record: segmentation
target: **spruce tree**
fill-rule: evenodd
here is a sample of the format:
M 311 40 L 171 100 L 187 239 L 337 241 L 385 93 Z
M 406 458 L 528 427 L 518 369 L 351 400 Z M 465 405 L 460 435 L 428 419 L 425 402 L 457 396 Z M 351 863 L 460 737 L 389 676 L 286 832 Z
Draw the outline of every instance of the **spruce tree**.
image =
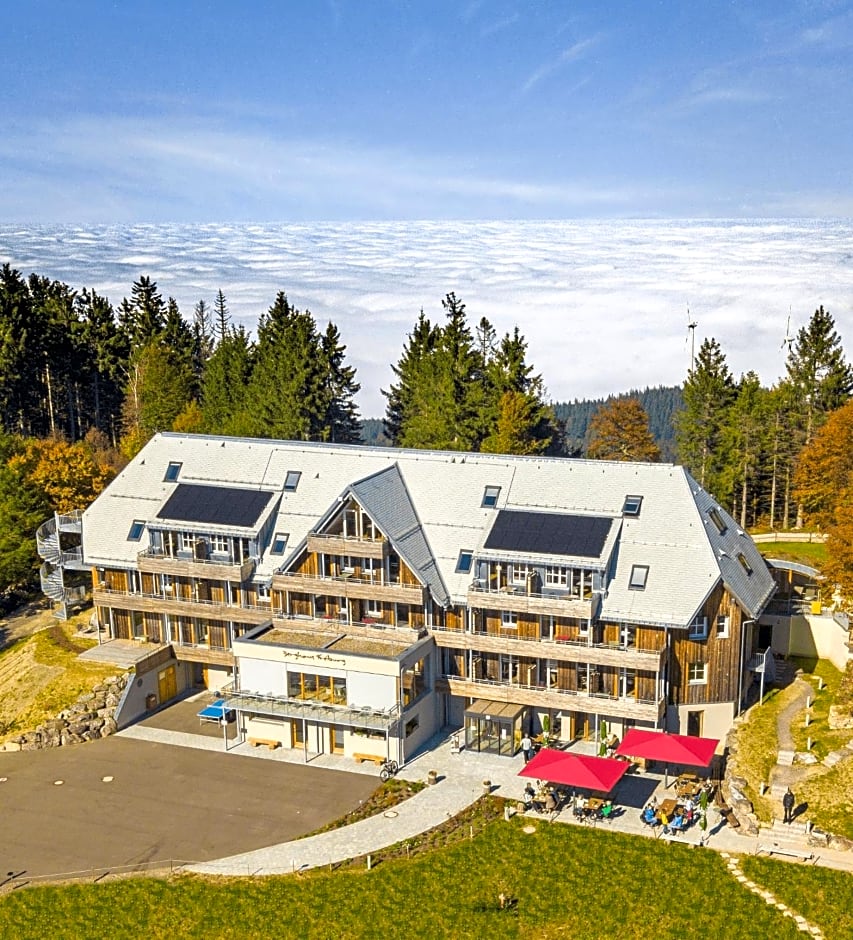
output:
M 407 423 L 411 418 L 416 390 L 422 379 L 421 372 L 427 359 L 431 357 L 438 344 L 439 328 L 432 325 L 421 309 L 418 319 L 404 346 L 402 355 L 397 364 L 392 366 L 392 370 L 397 380 L 388 390 L 381 390 L 387 401 L 384 423 L 385 432 L 394 446 L 402 446 Z
M 357 443 L 360 439 L 360 424 L 355 397 L 360 389 L 360 385 L 356 380 L 356 369 L 345 364 L 346 346 L 340 342 L 340 335 L 336 326 L 330 322 L 321 338 L 321 349 L 325 388 L 323 417 L 315 432 L 322 440 L 339 443 Z
M 252 370 L 253 350 L 244 327 L 228 328 L 225 337 L 219 343 L 207 363 L 204 371 L 201 388 L 202 427 L 207 434 L 243 435 L 246 421 L 244 415 L 246 393 Z
M 684 409 L 676 416 L 679 457 L 701 485 L 720 498 L 719 491 L 725 487 L 720 477 L 724 467 L 722 436 L 728 409 L 734 395 L 734 385 L 723 353 L 716 339 L 704 339 L 683 388 Z
M 228 310 L 226 299 L 220 288 L 214 301 L 214 328 L 219 342 L 221 343 L 227 335 L 230 318 L 230 314 Z
M 127 334 L 131 349 L 138 350 L 163 331 L 166 324 L 167 309 L 155 283 L 148 276 L 141 276 L 132 286 L 130 301 L 125 297 L 119 309 L 119 320 L 121 327 Z
M 721 442 L 725 457 L 725 465 L 721 475 L 722 492 L 733 516 L 739 519 L 741 527 L 746 529 L 748 522 L 748 512 L 750 505 L 754 506 L 761 468 L 765 464 L 770 424 L 768 394 L 761 386 L 758 375 L 751 371 L 741 378 L 727 415 L 721 438 Z

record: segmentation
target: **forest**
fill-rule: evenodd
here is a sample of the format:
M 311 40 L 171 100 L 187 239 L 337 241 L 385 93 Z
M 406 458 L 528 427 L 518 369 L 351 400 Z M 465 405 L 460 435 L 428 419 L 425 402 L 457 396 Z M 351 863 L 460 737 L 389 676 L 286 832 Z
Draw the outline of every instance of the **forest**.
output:
M 38 583 L 33 531 L 52 513 L 85 507 L 155 432 L 171 431 L 498 453 L 680 462 L 745 528 L 821 525 L 853 570 L 853 375 L 830 312 L 820 306 L 789 343 L 785 375 L 768 389 L 752 371 L 735 379 L 727 365 L 724 351 L 713 337 L 704 339 L 681 387 L 633 391 L 598 401 L 548 402 L 544 378 L 527 359 L 527 342 L 519 327 L 500 337 L 485 316 L 470 322 L 465 304 L 452 292 L 443 297 L 443 322 L 432 322 L 420 311 L 393 367 L 384 417 L 362 421 L 355 401 L 361 385 L 346 358 L 346 346 L 334 322 L 321 331 L 310 311 L 297 309 L 282 290 L 259 318 L 254 336 L 232 324 L 226 297 L 219 290 L 211 305 L 200 299 L 188 317 L 144 275 L 116 307 L 94 289 L 78 289 L 33 273 L 26 278 L 6 263 L 0 277 L 0 595 L 26 591 Z

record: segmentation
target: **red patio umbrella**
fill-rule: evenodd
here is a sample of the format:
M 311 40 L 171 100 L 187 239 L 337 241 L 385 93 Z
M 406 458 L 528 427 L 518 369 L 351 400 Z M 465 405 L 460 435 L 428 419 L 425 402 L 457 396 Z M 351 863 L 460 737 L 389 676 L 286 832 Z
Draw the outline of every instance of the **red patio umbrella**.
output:
M 584 789 L 608 792 L 614 787 L 628 769 L 628 763 L 612 759 L 567 753 L 547 748 L 543 748 L 519 771 L 519 775 Z
M 634 757 L 665 762 L 665 787 L 667 784 L 668 764 L 676 764 L 704 767 L 709 766 L 719 743 L 718 739 L 712 739 L 674 734 L 659 731 L 638 729 L 629 729 L 616 751 L 618 756 Z

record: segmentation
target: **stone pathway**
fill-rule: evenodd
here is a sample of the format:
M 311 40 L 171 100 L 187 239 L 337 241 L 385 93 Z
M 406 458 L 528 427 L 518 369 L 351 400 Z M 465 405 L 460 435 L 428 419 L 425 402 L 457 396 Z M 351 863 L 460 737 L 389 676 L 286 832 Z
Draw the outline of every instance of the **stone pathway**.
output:
M 721 856 L 726 863 L 728 871 L 743 888 L 760 897 L 770 906 L 775 908 L 781 915 L 793 919 L 799 930 L 821 940 L 824 936 L 819 926 L 811 923 L 779 900 L 769 891 L 747 878 L 741 869 L 739 860 L 725 852 L 721 852 Z

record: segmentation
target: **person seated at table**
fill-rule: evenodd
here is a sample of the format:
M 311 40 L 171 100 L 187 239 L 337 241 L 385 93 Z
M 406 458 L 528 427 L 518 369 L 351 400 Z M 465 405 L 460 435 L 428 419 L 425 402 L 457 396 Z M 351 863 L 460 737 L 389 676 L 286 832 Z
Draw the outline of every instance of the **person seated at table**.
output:
M 573 812 L 574 815 L 579 818 L 583 818 L 586 810 L 586 801 L 581 794 L 576 794 L 574 799 Z
M 529 781 L 525 786 L 524 793 L 524 801 L 527 806 L 532 805 L 536 794 L 532 785 Z
M 662 827 L 662 832 L 665 834 L 669 834 L 670 830 L 670 821 L 668 816 L 665 811 L 661 810 L 658 813 L 658 819 Z
M 695 812 L 696 806 L 694 802 L 691 798 L 687 798 L 684 802 L 683 807 L 685 819 L 688 824 L 692 822 Z
M 544 811 L 549 814 L 557 811 L 558 806 L 556 798 L 553 791 L 549 791 L 546 796 L 544 802 Z
M 656 814 L 656 810 L 652 803 L 647 804 L 642 813 L 642 821 L 646 824 L 653 827 L 658 824 L 659 821 Z
M 611 818 L 612 814 L 613 816 L 614 806 L 612 800 L 607 800 L 604 804 L 600 809 L 599 814 L 601 818 L 606 820 Z
M 669 831 L 679 832 L 684 831 L 685 825 L 684 815 L 677 813 L 676 814 L 669 823 Z

